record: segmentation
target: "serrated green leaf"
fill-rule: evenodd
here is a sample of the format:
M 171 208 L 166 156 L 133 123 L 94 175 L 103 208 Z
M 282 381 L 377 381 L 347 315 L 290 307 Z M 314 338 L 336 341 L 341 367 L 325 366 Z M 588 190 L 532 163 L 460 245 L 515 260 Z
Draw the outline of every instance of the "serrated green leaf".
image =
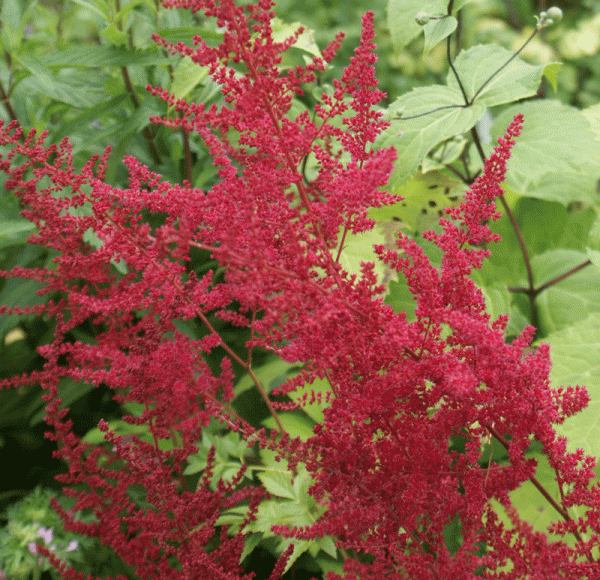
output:
M 595 457 L 600 456 L 600 313 L 593 313 L 587 318 L 549 335 L 541 341 L 550 345 L 552 364 L 550 379 L 553 387 L 581 385 L 586 387 L 591 398 L 589 406 L 575 415 L 566 419 L 564 423 L 556 426 L 557 432 L 567 438 L 567 448 L 572 453 L 578 448 Z
M 283 542 L 282 549 L 282 553 L 290 543 L 294 543 L 294 548 L 292 553 L 288 559 L 285 567 L 283 572 L 284 574 L 289 571 L 292 566 L 301 555 L 308 550 L 311 546 L 315 545 L 314 540 L 306 541 L 308 540 L 288 540 Z
M 278 497 L 283 497 L 291 499 L 296 499 L 296 494 L 295 494 L 291 479 L 291 474 L 284 472 L 259 472 L 257 475 L 268 492 Z
M 513 106 L 506 110 L 495 120 L 491 130 L 494 140 L 502 136 L 515 115 L 521 112 L 524 116 L 524 123 L 520 136 L 516 138 L 507 167 L 506 185 L 518 194 L 558 202 L 564 205 L 578 201 L 593 204 L 598 201 L 597 182 L 600 175 L 600 141 L 596 140 L 589 121 L 577 109 L 553 100 L 538 100 Z
M 536 66 L 528 64 L 518 58 L 511 59 L 515 54 L 499 46 L 491 45 L 478 45 L 460 53 L 456 59 L 454 65 L 469 101 L 474 100 L 488 107 L 511 102 L 527 97 L 535 95 L 539 86 L 545 65 Z M 450 70 L 447 76 L 447 86 L 459 92 L 460 88 L 454 72 Z
M 435 20 L 431 20 L 424 28 L 425 41 L 423 55 L 427 54 L 438 44 L 453 33 L 457 26 L 458 20 L 451 16 Z
M 376 146 L 380 148 L 392 146 L 396 147 L 398 155 L 394 171 L 389 181 L 391 189 L 405 183 L 415 172 L 420 162 L 435 146 L 453 136 L 471 129 L 484 114 L 486 106 L 476 101 L 472 106 L 466 107 L 462 94 L 453 88 L 439 85 L 426 87 L 419 87 L 402 96 L 390 107 L 388 114 L 392 119 L 390 127 L 383 132 L 376 141 Z M 393 118 L 401 113 L 402 118 Z
M 337 548 L 333 539 L 331 536 L 324 536 L 316 540 L 319 547 L 323 551 L 333 558 L 337 558 Z
M 127 32 L 121 30 L 115 22 L 110 22 L 101 32 L 101 36 L 110 42 L 113 46 L 119 47 L 125 45 L 128 37 Z
M 19 61 L 33 74 L 21 82 L 32 92 L 43 94 L 51 98 L 78 108 L 88 108 L 96 105 L 106 98 L 104 87 L 99 85 L 97 81 L 93 84 L 89 78 L 83 79 L 74 71 L 68 74 L 58 76 L 54 75 L 38 61 L 30 57 L 20 57 Z

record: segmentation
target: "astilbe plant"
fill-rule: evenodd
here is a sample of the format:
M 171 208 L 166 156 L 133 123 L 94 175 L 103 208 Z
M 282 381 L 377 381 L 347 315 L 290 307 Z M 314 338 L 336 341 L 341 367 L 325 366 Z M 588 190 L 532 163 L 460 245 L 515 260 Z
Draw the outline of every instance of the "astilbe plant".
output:
M 334 58 L 341 36 L 307 66 L 280 72 L 281 54 L 295 42 L 297 35 L 279 44 L 271 37 L 272 1 L 236 7 L 231 0 L 165 0 L 163 5 L 201 10 L 225 31 L 219 46 L 157 43 L 206 67 L 221 86 L 225 104 L 221 107 L 177 101 L 164 90 L 148 88 L 175 107 L 180 117 L 153 121 L 201 134 L 218 169 L 218 183 L 208 191 L 167 183 L 132 157 L 125 157 L 130 187 L 121 190 L 102 182 L 109 152 L 75 172 L 68 140 L 45 148 L 43 135 L 25 137 L 14 123 L 1 127 L 0 144 L 13 147 L 0 161 L 7 188 L 20 196 L 24 215 L 38 226 L 30 241 L 54 251 L 53 267 L 12 270 L 4 275 L 35 279 L 52 299 L 30 309 L 4 308 L 4 312 L 34 312 L 56 319 L 54 340 L 39 350 L 47 361 L 42 370 L 4 382 L 4 386 L 41 383 L 57 454 L 70 468 L 60 479 L 76 502 L 73 511 L 59 510 L 67 529 L 100 538 L 143 578 L 243 578 L 244 523 L 233 536 L 216 522 L 228 508 L 246 504 L 249 523 L 266 495 L 260 486 L 241 486 L 245 465 L 232 482 L 211 486 L 214 447 L 196 489 L 188 489 L 182 470 L 212 418 L 241 433 L 245 441 L 275 450 L 292 471 L 303 464 L 313 477 L 311 492 L 324 507 L 323 516 L 309 528 L 274 527 L 277 534 L 297 540 L 332 535 L 345 555 L 344 574 L 348 579 L 598 578 L 599 488 L 592 484 L 594 461 L 580 453 L 570 454 L 552 426 L 588 404 L 585 388 L 550 389 L 548 347 L 527 350 L 534 329 L 528 328 L 511 345 L 504 342 L 505 316 L 491 322 L 481 293 L 468 276 L 488 254 L 485 245 L 496 240 L 487 224 L 497 216 L 493 200 L 499 193 L 511 147 L 524 119 L 516 117 L 460 207 L 448 211 L 441 233 L 427 235 L 443 252 L 441 267 L 434 267 L 417 243 L 400 234 L 395 251 L 377 246 L 378 258 L 405 276 L 417 303 L 414 323 L 385 304 L 372 263 L 363 263 L 361 276 L 347 274 L 339 263 L 347 236 L 373 228 L 367 209 L 397 201 L 382 190 L 392 169 L 396 152 L 371 146 L 386 124 L 375 107 L 382 97 L 374 75 L 373 13 L 365 14 L 360 45 L 331 96 L 324 96 L 313 120 L 307 112 L 290 118 L 291 101 Z M 117 401 L 138 404 L 144 411 L 125 420 L 146 427 L 152 442 L 135 436 L 125 439 L 99 423 L 109 445 L 92 447 L 76 436 L 58 395 L 58 383 L 65 377 L 111 388 Z M 304 368 L 274 395 L 304 389 L 309 402 L 311 382 L 325 378 L 331 386 L 323 421 L 305 443 L 282 428 L 276 404 L 253 374 L 251 363 L 255 349 L 266 349 Z M 575 538 L 569 543 L 534 531 L 512 508 L 508 494 L 530 479 L 564 519 L 550 531 Z M 279 428 L 272 433 L 254 429 L 233 411 L 234 360 L 252 377 Z M 540 442 L 557 477 L 561 499 L 554 498 L 535 480 L 535 461 L 524 456 L 533 439 Z M 246 358 L 236 354 L 210 324 L 211 313 L 250 332 Z M 226 270 L 224 280 L 215 281 L 212 270 L 200 279 L 186 268 L 191 247 L 207 250 Z M 492 437 L 508 449 L 508 463 L 480 467 L 484 444 Z M 198 341 L 179 332 L 176 321 L 200 318 L 208 332 Z M 98 330 L 95 345 L 70 340 L 70 331 L 87 320 Z M 458 517 L 463 540 L 455 554 L 446 549 L 443 531 Z M 309 155 L 318 161 L 318 172 L 310 182 L 303 174 L 303 160 Z M 40 546 L 65 579 L 80 577 Z M 164 225 L 152 228 L 142 217 L 146 211 L 167 216 Z M 501 504 L 514 525 L 506 529 L 490 501 Z M 223 352 L 220 372 L 213 373 L 205 356 Z M 92 508 L 95 523 L 75 521 L 74 512 Z M 465 440 L 464 454 L 448 448 L 453 435 Z M 291 548 L 277 562 L 271 578 L 280 577 Z M 144 503 L 134 501 L 131 489 L 144 489 Z M 580 505 L 580 519 L 570 519 L 568 508 Z M 90 230 L 102 243 L 88 244 Z M 172 450 L 164 450 L 162 440 L 172 440 Z

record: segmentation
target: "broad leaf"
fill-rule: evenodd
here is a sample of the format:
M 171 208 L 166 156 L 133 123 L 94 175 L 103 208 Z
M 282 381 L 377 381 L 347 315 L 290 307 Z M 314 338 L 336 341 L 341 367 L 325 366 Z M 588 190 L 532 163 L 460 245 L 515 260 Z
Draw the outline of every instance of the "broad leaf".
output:
M 521 112 L 524 116 L 523 128 L 512 149 L 505 183 L 507 187 L 519 194 L 562 203 L 564 206 L 576 200 L 592 204 L 597 202 L 598 196 L 596 188 L 600 172 L 600 141 L 596 140 L 589 121 L 576 109 L 556 101 L 540 100 L 513 106 L 503 112 L 494 122 L 492 129 L 494 141 L 502 135 L 515 115 Z
M 488 107 L 511 102 L 527 97 L 535 95 L 540 83 L 545 65 L 534 66 L 526 63 L 517 57 L 510 60 L 515 54 L 497 45 L 477 45 L 459 54 L 454 65 L 469 102 L 476 97 L 476 101 Z M 447 86 L 461 93 L 457 79 L 451 69 L 447 76 Z
M 416 23 L 415 19 L 418 12 L 424 11 L 432 16 L 443 15 L 447 14 L 448 1 L 444 0 L 433 0 L 421 2 L 416 2 L 413 0 L 389 0 L 387 6 L 387 11 L 388 17 L 387 22 L 395 49 L 399 51 L 420 34 L 424 27 Z M 472 0 L 455 0 L 453 8 L 453 14 L 455 14 L 465 5 Z
M 477 102 L 468 108 L 461 93 L 452 87 L 436 85 L 427 87 L 420 87 L 400 97 L 390 108 L 390 116 L 402 116 L 392 120 L 391 125 L 379 138 L 376 144 L 379 148 L 393 146 L 397 147 L 398 157 L 389 183 L 392 188 L 402 185 L 413 175 L 422 159 L 438 144 L 455 135 L 470 130 L 484 114 L 486 106 Z
M 568 438 L 567 446 L 570 453 L 579 448 L 583 449 L 586 453 L 596 457 L 600 456 L 600 313 L 594 313 L 586 319 L 554 333 L 544 338 L 543 342 L 550 344 L 551 349 L 552 367 L 550 377 L 553 387 L 582 385 L 588 389 L 591 400 L 587 408 L 566 420 L 563 424 L 556 427 L 558 433 Z
M 595 268 L 589 266 L 549 287 L 539 295 L 536 302 L 539 316 L 539 324 L 545 335 L 579 323 L 593 313 L 600 313 L 600 276 Z M 555 249 L 533 257 L 531 263 L 536 283 L 538 286 L 554 279 L 588 260 L 587 253 L 563 249 Z
M 424 54 L 428 53 L 439 43 L 453 33 L 457 26 L 457 19 L 453 17 L 447 17 L 440 19 L 430 21 L 424 28 L 425 39 Z

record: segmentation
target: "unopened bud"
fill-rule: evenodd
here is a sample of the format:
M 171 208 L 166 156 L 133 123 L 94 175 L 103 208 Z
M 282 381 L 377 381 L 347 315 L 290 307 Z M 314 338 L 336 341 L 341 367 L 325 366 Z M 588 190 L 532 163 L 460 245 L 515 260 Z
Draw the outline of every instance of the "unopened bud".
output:
M 558 23 L 562 20 L 563 16 L 563 12 L 562 11 L 559 7 L 553 6 L 547 10 L 547 15 L 549 19 L 553 20 L 554 23 Z
M 430 17 L 428 13 L 424 11 L 419 11 L 415 17 L 416 23 L 422 26 L 426 25 L 429 21 Z

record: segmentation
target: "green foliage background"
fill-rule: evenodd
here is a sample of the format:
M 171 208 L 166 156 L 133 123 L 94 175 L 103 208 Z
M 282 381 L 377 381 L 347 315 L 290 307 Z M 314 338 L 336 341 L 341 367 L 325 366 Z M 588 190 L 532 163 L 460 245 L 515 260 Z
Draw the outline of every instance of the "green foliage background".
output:
M 522 46 L 535 27 L 534 15 L 548 5 L 530 0 L 457 0 L 458 18 L 420 28 L 413 20 L 417 11 L 444 12 L 447 4 L 441 0 L 307 1 L 279 0 L 274 31 L 283 38 L 302 24 L 308 30 L 287 54 L 282 66 L 302 64 L 343 30 L 347 37 L 332 67 L 293 107 L 310 109 L 346 64 L 359 40 L 361 15 L 366 9 L 376 10 L 379 80 L 388 97 L 383 105 L 392 124 L 376 146 L 398 146 L 399 159 L 389 188 L 405 197 L 404 203 L 372 211 L 379 224 L 374 231 L 349 239 L 342 262 L 349 271 L 358 271 L 361 260 L 373 260 L 372 243 L 389 243 L 399 226 L 419 240 L 435 261 L 436 253 L 419 234 L 435 225 L 442 207 L 457 203 L 482 166 L 470 131 L 475 127 L 486 155 L 517 112 L 526 115 L 523 132 L 514 148 L 504 190 L 527 247 L 536 288 L 589 260 L 591 265 L 538 293 L 533 311 L 523 294 L 508 289 L 528 287 L 527 272 L 515 234 L 506 214 L 493 227 L 503 238 L 482 270 L 474 274 L 493 316 L 509 312 L 508 339 L 532 322 L 538 327 L 537 339 L 551 344 L 555 384 L 586 384 L 593 400 L 588 409 L 560 427 L 571 446 L 600 457 L 600 219 L 600 1 L 558 2 L 565 15 L 560 25 L 544 30 L 487 85 L 486 80 Z M 57 143 L 68 134 L 78 168 L 109 145 L 113 148 L 106 181 L 123 188 L 127 183 L 121 156 L 133 155 L 173 182 L 190 181 L 195 187 L 208 188 L 215 180 L 214 168 L 201 139 L 150 125 L 149 116 L 173 114 L 165 104 L 144 91 L 147 84 L 166 87 L 179 98 L 210 103 L 221 101 L 219 90 L 202 69 L 176 57 L 168 58 L 149 38 L 154 31 L 170 41 L 191 42 L 195 33 L 214 43 L 222 37 L 215 23 L 183 10 L 165 10 L 153 0 L 2 0 L 0 12 L 0 75 L 3 121 L 17 119 L 23 127 L 49 131 L 47 141 Z M 48 506 L 48 495 L 62 496 L 53 476 L 66 468 L 51 459 L 51 445 L 44 440 L 43 407 L 38 387 L 0 391 L 0 511 L 0 566 L 10 578 L 56 577 L 26 549 L 40 525 L 53 527 L 64 548 L 70 539 Z M 244 564 L 266 578 L 269 564 L 287 545 L 269 531 L 272 523 L 306 524 L 319 516 L 302 473 L 292 484 L 289 472 L 265 452 L 248 451 L 234 434 L 223 436 L 217 425 L 207 431 L 198 454 L 190 458 L 186 476 L 197 482 L 210 443 L 217 446 L 216 476 L 232 477 L 243 460 L 252 464 L 246 482 L 262 483 L 274 497 L 263 505 L 249 536 Z M 9 377 L 41 367 L 36 347 L 52 339 L 52 323 L 42 318 L 5 316 L 0 317 L 0 377 Z M 91 442 L 102 443 L 96 424 L 101 417 L 126 436 L 132 429 L 120 416 L 137 411 L 114 404 L 109 390 L 64 380 L 59 389 L 74 418 L 76 432 Z M 43 248 L 25 245 L 33 226 L 19 215 L 20 206 L 0 185 L 0 268 L 49 264 L 53 255 Z M 300 578 L 340 569 L 342 558 L 330 537 L 298 544 L 288 567 Z M 78 538 L 80 549 L 63 555 L 87 574 L 103 575 L 129 572 L 110 550 Z M 236 409 L 254 425 L 269 425 L 268 412 L 255 396 L 253 385 L 238 369 Z M 34 281 L 0 280 L 0 304 L 23 305 L 39 302 Z M 272 389 L 299 370 L 265 354 L 255 364 L 257 376 Z M 283 416 L 284 424 L 295 434 L 307 437 L 322 416 L 322 403 Z M 404 284 L 379 266 L 379 273 L 388 286 L 387 302 L 410 313 L 413 301 Z M 240 352 L 247 335 L 215 318 L 212 325 Z M 450 53 L 472 103 L 466 107 L 454 75 L 449 69 L 445 39 L 451 34 Z M 530 453 L 540 460 L 537 477 L 552 489 L 553 475 L 533 443 Z M 525 486 L 512 497 L 519 512 L 536 509 Z M 205 253 L 195 252 L 190 267 L 200 274 L 214 265 Z M 544 505 L 530 522 L 543 531 L 555 515 Z M 94 327 L 84 324 L 71 337 L 84 342 L 94 342 Z M 198 339 L 205 332 L 200 323 L 186 322 L 180 329 Z M 454 522 L 448 528 L 447 545 L 455 550 L 460 533 Z M 241 515 L 233 511 L 221 521 L 235 527 Z M 407 121 L 399 120 L 449 105 L 457 105 Z M 489 447 L 494 461 L 502 461 L 503 450 Z M 462 176 L 447 168 L 462 163 Z M 161 216 L 147 216 L 155 224 Z

